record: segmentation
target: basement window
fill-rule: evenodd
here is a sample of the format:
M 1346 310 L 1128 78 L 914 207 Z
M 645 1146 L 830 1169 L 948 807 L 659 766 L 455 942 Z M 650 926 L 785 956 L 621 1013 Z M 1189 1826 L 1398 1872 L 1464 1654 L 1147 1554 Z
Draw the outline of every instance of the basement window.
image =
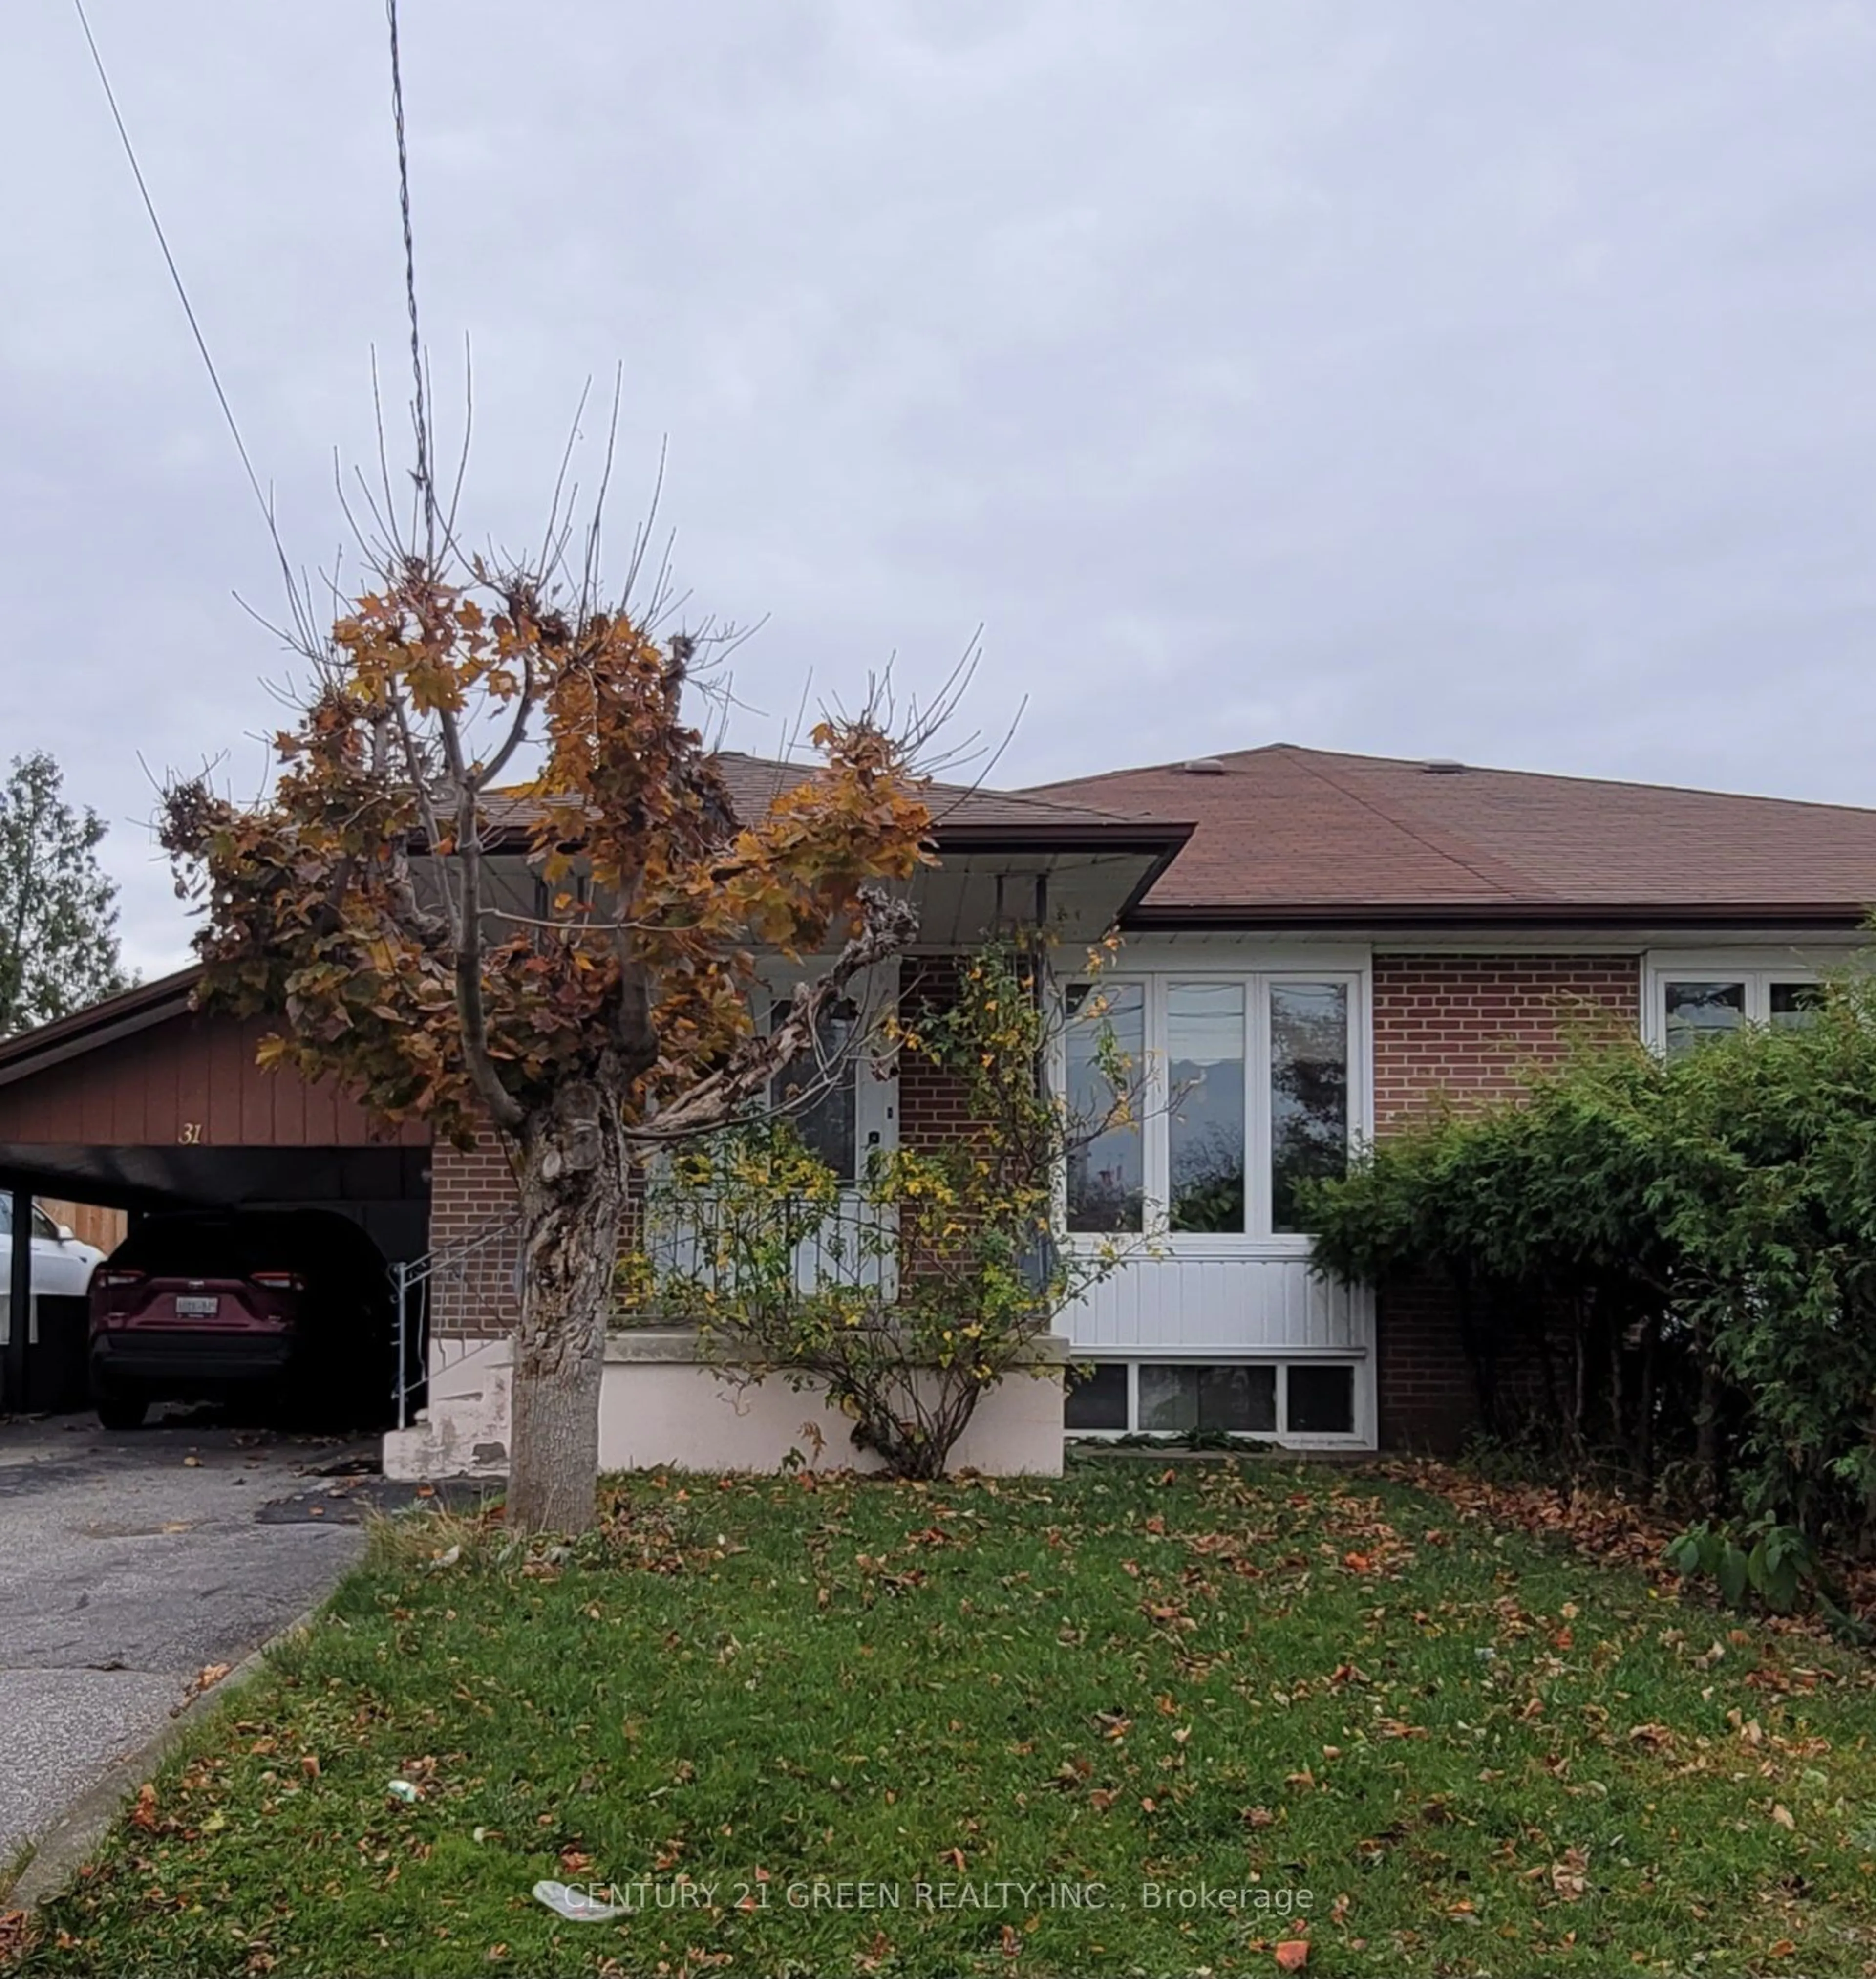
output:
M 1355 1433 L 1355 1370 L 1351 1364 L 1327 1361 L 1103 1361 L 1069 1372 L 1065 1402 L 1065 1429 L 1069 1433 L 1172 1434 L 1202 1430 L 1280 1437 L 1351 1437 Z

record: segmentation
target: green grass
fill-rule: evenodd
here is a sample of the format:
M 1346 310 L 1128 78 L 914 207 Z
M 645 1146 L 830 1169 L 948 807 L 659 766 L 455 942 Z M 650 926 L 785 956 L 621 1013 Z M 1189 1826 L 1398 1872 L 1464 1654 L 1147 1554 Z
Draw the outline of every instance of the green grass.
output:
M 1062 1480 L 911 1487 L 837 1480 L 634 1477 L 617 1487 L 608 1534 L 561 1564 L 501 1563 L 481 1543 L 446 1567 L 424 1563 L 448 1528 L 393 1529 L 310 1635 L 204 1728 L 71 1894 L 47 1911 L 22 1971 L 479 1974 L 492 1971 L 870 1974 L 1265 1971 L 1297 1926 L 1277 1893 L 1308 1891 L 1311 1973 L 1867 1972 L 1876 1968 L 1876 1704 L 1867 1659 L 1652 1593 L 1639 1576 L 1470 1525 L 1416 1492 L 1319 1468 L 1085 1460 Z M 584 1926 L 559 1921 L 529 1895 L 542 1878 L 697 1892 L 695 1905 Z M 1145 1885 L 1249 1892 L 1241 1909 L 1148 1908 Z M 940 1885 L 1020 1885 L 966 1908 L 936 1908 Z M 384 1792 L 393 1777 L 423 1789 L 408 1807 Z

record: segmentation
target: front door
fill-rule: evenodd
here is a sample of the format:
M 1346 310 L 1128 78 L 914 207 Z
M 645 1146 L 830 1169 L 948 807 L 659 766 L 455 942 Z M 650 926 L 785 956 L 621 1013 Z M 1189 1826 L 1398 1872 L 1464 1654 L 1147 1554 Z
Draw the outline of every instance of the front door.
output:
M 832 1171 L 842 1185 L 837 1206 L 805 1215 L 804 1238 L 796 1248 L 796 1282 L 804 1290 L 827 1283 L 864 1283 L 890 1298 L 897 1262 L 885 1238 L 884 1212 L 867 1202 L 863 1185 L 870 1160 L 890 1152 L 897 1142 L 897 1081 L 879 1045 L 878 1021 L 896 983 L 883 969 L 856 996 L 832 1006 L 824 1017 L 817 1054 L 800 1060 L 776 1079 L 771 1096 L 771 1108 L 790 1119 L 804 1145 Z M 788 985 L 777 983 L 769 1016 L 772 1023 L 782 1015 Z

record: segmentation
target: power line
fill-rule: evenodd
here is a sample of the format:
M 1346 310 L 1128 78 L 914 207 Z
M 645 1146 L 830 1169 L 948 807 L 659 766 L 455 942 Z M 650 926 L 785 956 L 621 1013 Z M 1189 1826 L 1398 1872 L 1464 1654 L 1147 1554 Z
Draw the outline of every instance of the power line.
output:
M 397 0 L 385 0 L 389 38 L 393 121 L 397 159 L 413 387 L 413 413 L 417 458 L 416 478 L 424 504 L 428 552 L 434 561 L 437 517 L 433 462 L 430 458 L 430 425 L 428 389 L 423 358 L 416 288 L 415 254 L 405 111 L 402 81 Z
M 81 0 L 72 0 L 115 126 L 171 279 L 252 490 L 260 508 L 286 579 L 289 598 L 297 613 L 299 602 L 290 565 L 280 540 L 271 502 L 262 489 L 233 409 L 191 302 L 144 174 Z

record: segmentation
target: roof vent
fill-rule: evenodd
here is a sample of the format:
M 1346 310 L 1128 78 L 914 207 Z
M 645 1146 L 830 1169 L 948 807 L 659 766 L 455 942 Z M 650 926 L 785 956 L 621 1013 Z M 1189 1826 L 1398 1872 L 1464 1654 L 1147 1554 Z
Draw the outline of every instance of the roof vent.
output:
M 1215 757 L 1202 757 L 1186 760 L 1178 767 L 1184 774 L 1207 776 L 1218 776 L 1225 774 L 1225 765 L 1221 759 Z
M 1463 773 L 1467 767 L 1462 761 L 1451 759 L 1433 759 L 1426 761 L 1421 765 L 1424 774 L 1440 775 L 1453 775 Z

